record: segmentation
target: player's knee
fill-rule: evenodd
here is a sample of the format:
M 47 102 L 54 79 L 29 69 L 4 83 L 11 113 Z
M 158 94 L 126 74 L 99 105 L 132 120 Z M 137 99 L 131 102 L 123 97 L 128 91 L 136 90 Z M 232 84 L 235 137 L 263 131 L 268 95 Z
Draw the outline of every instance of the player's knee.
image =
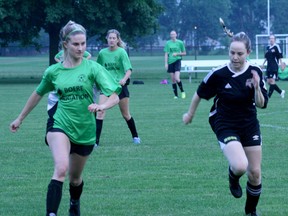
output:
M 248 177 L 250 183 L 256 185 L 260 183 L 261 181 L 261 169 L 259 168 L 254 168 L 250 169 L 247 171 Z

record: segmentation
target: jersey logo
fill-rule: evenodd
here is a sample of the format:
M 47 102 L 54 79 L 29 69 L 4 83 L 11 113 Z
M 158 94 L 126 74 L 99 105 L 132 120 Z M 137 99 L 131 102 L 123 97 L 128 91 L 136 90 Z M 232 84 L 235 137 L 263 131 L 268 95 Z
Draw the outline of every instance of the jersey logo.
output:
M 232 87 L 228 82 L 225 86 L 225 89 L 231 89 Z
M 259 135 L 255 135 L 252 137 L 254 141 L 259 140 Z
M 84 74 L 82 74 L 78 76 L 79 83 L 80 82 L 85 82 L 86 80 L 86 75 Z

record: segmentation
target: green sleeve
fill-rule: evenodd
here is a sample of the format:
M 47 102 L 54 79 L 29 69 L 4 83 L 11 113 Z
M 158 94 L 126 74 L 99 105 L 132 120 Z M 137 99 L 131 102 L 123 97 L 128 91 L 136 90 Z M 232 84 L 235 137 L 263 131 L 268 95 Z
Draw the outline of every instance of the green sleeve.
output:
M 49 92 L 54 90 L 54 87 L 51 80 L 51 74 L 50 76 L 49 70 L 46 70 L 44 74 L 40 83 L 36 89 L 36 92 L 41 96 L 42 96 Z

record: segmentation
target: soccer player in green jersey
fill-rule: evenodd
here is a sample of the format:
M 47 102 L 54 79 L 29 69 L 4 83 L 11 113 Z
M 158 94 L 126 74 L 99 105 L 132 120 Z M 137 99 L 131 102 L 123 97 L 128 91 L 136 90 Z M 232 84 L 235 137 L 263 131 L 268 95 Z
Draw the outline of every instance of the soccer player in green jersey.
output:
M 108 43 L 108 47 L 101 50 L 98 55 L 97 62 L 105 67 L 107 70 L 116 80 L 122 86 L 122 90 L 119 96 L 119 106 L 121 113 L 127 124 L 132 136 L 132 142 L 139 145 L 141 141 L 138 134 L 134 120 L 130 113 L 129 108 L 129 96 L 128 85 L 130 81 L 130 77 L 132 72 L 132 67 L 127 53 L 124 48 L 124 44 L 120 36 L 120 34 L 117 30 L 113 29 L 108 31 L 106 38 Z M 103 122 L 105 115 L 105 110 L 97 112 L 96 125 L 97 128 L 96 133 L 96 146 L 99 145 L 100 137 L 102 129 Z M 105 94 L 100 93 L 99 100 L 99 105 L 106 101 L 107 97 L 106 98 Z
M 181 92 L 181 98 L 186 98 L 186 95 L 184 91 L 182 81 L 181 83 L 180 76 L 181 64 L 182 56 L 186 56 L 186 52 L 184 44 L 181 40 L 177 39 L 177 35 L 176 31 L 171 31 L 170 36 L 171 40 L 168 40 L 164 48 L 165 56 L 165 68 L 170 75 L 172 83 L 172 87 L 174 94 L 174 98 L 177 99 L 178 97 L 177 84 Z
M 84 27 L 70 20 L 62 29 L 60 33 L 60 37 L 64 53 L 64 60 L 47 68 L 44 74 L 41 82 L 29 98 L 20 114 L 10 125 L 10 130 L 15 133 L 19 128 L 22 122 L 39 102 L 45 93 L 52 91 L 57 91 L 58 103 L 50 110 L 45 140 L 51 151 L 54 162 L 54 172 L 48 187 L 46 203 L 46 216 L 56 216 L 59 207 L 62 195 L 62 189 L 66 174 L 67 172 L 69 176 L 70 205 L 69 216 L 80 216 L 80 198 L 83 188 L 82 172 L 89 156 L 93 150 L 96 139 L 95 133 L 96 129 L 95 112 L 105 110 L 110 108 L 118 103 L 119 99 L 118 95 L 121 91 L 121 86 L 115 80 L 106 70 L 106 69 L 94 61 L 82 57 L 86 49 L 86 31 Z M 107 100 L 100 104 L 93 103 L 93 85 L 95 85 L 107 96 Z

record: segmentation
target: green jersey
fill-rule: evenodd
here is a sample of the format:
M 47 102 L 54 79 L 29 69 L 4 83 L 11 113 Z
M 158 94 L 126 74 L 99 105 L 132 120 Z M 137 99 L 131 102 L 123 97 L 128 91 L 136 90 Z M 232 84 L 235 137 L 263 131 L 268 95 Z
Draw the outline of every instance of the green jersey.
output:
M 46 70 L 41 81 L 36 90 L 37 93 L 42 96 L 51 91 L 56 91 L 59 99 L 57 109 L 53 117 L 54 121 L 53 128 L 61 128 L 73 143 L 85 145 L 94 145 L 96 140 L 95 130 L 96 131 L 95 113 L 91 113 L 88 109 L 88 106 L 93 103 L 93 85 L 96 84 L 97 88 L 101 90 L 106 96 L 110 96 L 115 91 L 118 95 L 121 91 L 121 87 L 106 70 L 106 69 L 94 61 L 83 59 L 81 64 L 73 68 L 64 68 L 62 64 L 58 63 L 51 66 Z
M 185 47 L 183 41 L 177 39 L 176 41 L 168 40 L 164 48 L 164 52 L 167 53 L 168 53 L 168 64 L 171 64 L 177 61 L 182 59 L 182 56 L 173 56 L 173 53 L 176 53 L 185 52 Z
M 107 48 L 102 49 L 99 53 L 99 55 L 97 59 L 97 62 L 106 68 L 112 75 L 116 80 L 118 82 L 124 77 L 127 70 L 132 70 L 131 62 L 130 61 L 126 51 L 123 48 L 119 47 L 117 49 L 112 51 Z

